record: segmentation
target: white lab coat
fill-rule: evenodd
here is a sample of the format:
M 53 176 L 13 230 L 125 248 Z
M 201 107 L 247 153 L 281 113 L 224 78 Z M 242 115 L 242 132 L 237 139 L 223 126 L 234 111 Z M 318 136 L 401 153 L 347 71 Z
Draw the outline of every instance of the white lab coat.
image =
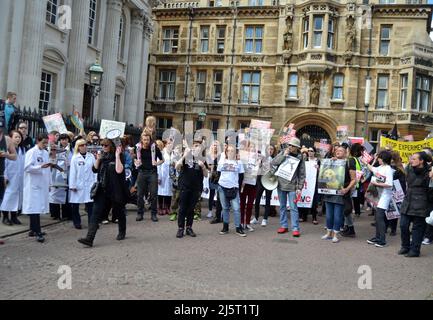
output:
M 68 175 L 71 158 L 69 150 L 67 152 L 61 153 L 57 155 L 57 165 L 63 169 L 64 169 L 63 173 L 56 169 L 51 169 L 51 180 L 50 191 L 49 202 L 53 204 L 65 204 L 67 199 L 68 181 Z
M 15 212 L 22 209 L 23 198 L 24 176 L 25 152 L 22 148 L 19 148 L 17 152 L 17 159 L 14 161 L 6 159 L 5 167 L 5 171 L 4 175 L 6 180 L 8 180 L 8 184 L 6 187 L 4 196 L 0 207 L 0 211 Z
M 91 153 L 87 153 L 85 159 L 81 154 L 77 153 L 72 157 L 69 175 L 69 189 L 77 189 L 77 191 L 73 191 L 69 190 L 69 203 L 73 203 L 80 204 L 92 202 L 94 201 L 90 199 L 90 191 L 94 183 L 97 179 L 97 174 L 93 173 L 92 168 L 95 162 L 95 157 Z
M 157 167 L 158 174 L 158 178 L 161 182 L 158 186 L 158 195 L 161 196 L 172 196 L 173 194 L 172 188 L 173 182 L 171 178 L 170 177 L 170 167 L 171 157 L 169 153 L 164 150 L 163 149 L 163 153 L 164 163 L 162 164 Z
M 24 181 L 23 204 L 23 208 L 22 210 L 23 214 L 45 214 L 49 212 L 49 196 L 50 174 L 50 168 L 41 169 L 41 166 L 49 162 L 49 156 L 47 150 L 40 150 L 37 145 L 26 153 L 24 169 Z

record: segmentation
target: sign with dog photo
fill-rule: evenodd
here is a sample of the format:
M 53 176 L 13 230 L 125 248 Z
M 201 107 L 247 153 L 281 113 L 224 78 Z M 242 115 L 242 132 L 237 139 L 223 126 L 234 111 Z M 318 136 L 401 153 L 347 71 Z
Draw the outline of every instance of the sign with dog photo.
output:
M 346 160 L 341 160 L 323 159 L 320 167 L 318 181 L 318 194 L 339 195 L 341 190 L 344 186 L 346 165 Z

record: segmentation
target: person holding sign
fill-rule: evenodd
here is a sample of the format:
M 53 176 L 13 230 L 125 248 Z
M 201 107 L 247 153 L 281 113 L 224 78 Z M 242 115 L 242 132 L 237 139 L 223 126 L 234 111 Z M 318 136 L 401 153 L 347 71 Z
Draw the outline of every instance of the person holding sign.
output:
M 300 237 L 299 216 L 298 208 L 296 204 L 301 195 L 302 190 L 304 185 L 306 176 L 305 169 L 305 164 L 299 151 L 301 150 L 300 141 L 298 138 L 291 138 L 288 144 L 288 148 L 282 151 L 275 157 L 271 163 L 272 166 L 278 167 L 278 171 L 274 174 L 278 176 L 278 194 L 280 202 L 280 227 L 277 232 L 280 234 L 288 233 L 287 202 L 287 198 L 289 198 L 291 218 L 292 233 L 293 237 Z
M 342 226 L 344 217 L 345 203 L 352 203 L 351 195 L 351 191 L 356 182 L 356 169 L 353 165 L 346 163 L 346 150 L 343 146 L 335 147 L 335 155 L 336 157 L 331 160 L 324 161 L 319 176 L 328 178 L 328 187 L 332 190 L 334 186 L 334 183 L 340 187 L 335 194 L 325 194 L 324 199 L 326 210 L 326 216 L 327 234 L 322 237 L 323 240 L 332 240 L 333 243 L 338 243 L 339 241 L 338 235 Z M 341 162 L 343 163 L 344 175 L 344 183 L 340 185 L 340 183 L 335 183 L 335 177 L 336 175 L 335 170 L 339 170 L 342 166 L 335 166 L 338 168 L 332 169 L 330 168 L 325 170 L 327 161 L 330 161 L 334 163 Z
M 428 162 L 431 162 L 431 157 L 424 152 L 416 152 L 410 159 L 410 164 L 406 167 L 407 187 L 407 193 L 400 210 L 401 216 L 400 228 L 401 230 L 401 248 L 398 254 L 408 257 L 419 257 L 423 238 L 425 232 L 426 226 L 425 218 L 428 217 L 432 209 L 431 196 L 432 191 L 429 187 L 430 182 Z M 410 231 L 410 226 L 412 222 L 412 231 Z
M 393 175 L 393 170 L 390 165 L 392 160 L 391 151 L 383 150 L 378 154 L 377 158 L 380 166 L 376 168 L 366 163 L 369 169 L 374 175 L 371 180 L 371 184 L 378 188 L 380 197 L 376 209 L 375 219 L 376 235 L 366 242 L 380 248 L 386 246 L 386 238 L 385 234 L 386 228 L 385 222 L 386 216 L 386 212 L 388 209 L 392 199 Z

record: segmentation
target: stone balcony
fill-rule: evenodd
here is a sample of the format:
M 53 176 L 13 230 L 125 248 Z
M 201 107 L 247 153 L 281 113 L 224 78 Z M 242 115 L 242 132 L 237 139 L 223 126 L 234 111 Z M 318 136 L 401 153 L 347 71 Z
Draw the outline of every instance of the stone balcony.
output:
M 370 117 L 370 121 L 374 123 L 384 123 L 389 124 L 393 123 L 402 124 L 412 124 L 429 125 L 433 125 L 433 113 L 413 111 L 400 111 L 396 112 L 385 110 L 371 110 L 372 117 Z

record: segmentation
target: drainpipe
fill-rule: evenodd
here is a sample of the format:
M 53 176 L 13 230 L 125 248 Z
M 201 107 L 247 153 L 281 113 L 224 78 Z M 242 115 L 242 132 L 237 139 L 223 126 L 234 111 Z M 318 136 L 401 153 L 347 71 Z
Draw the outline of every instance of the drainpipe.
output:
M 193 27 L 192 27 L 194 15 L 195 14 L 194 9 L 191 5 L 189 8 L 189 18 L 190 22 L 189 27 L 189 31 L 188 50 L 187 54 L 186 75 L 185 83 L 184 96 L 184 102 L 183 123 L 183 132 L 185 135 L 185 130 L 186 114 L 188 101 L 189 93 L 189 84 L 190 70 L 192 39 L 192 31 Z
M 235 1 L 234 0 L 232 4 L 233 8 L 233 30 L 232 43 L 231 58 L 230 75 L 229 86 L 228 103 L 228 107 L 227 122 L 226 127 L 227 131 L 229 129 L 230 119 L 230 114 L 232 99 L 232 88 L 234 69 L 235 47 L 236 32 L 237 26 L 237 5 Z

